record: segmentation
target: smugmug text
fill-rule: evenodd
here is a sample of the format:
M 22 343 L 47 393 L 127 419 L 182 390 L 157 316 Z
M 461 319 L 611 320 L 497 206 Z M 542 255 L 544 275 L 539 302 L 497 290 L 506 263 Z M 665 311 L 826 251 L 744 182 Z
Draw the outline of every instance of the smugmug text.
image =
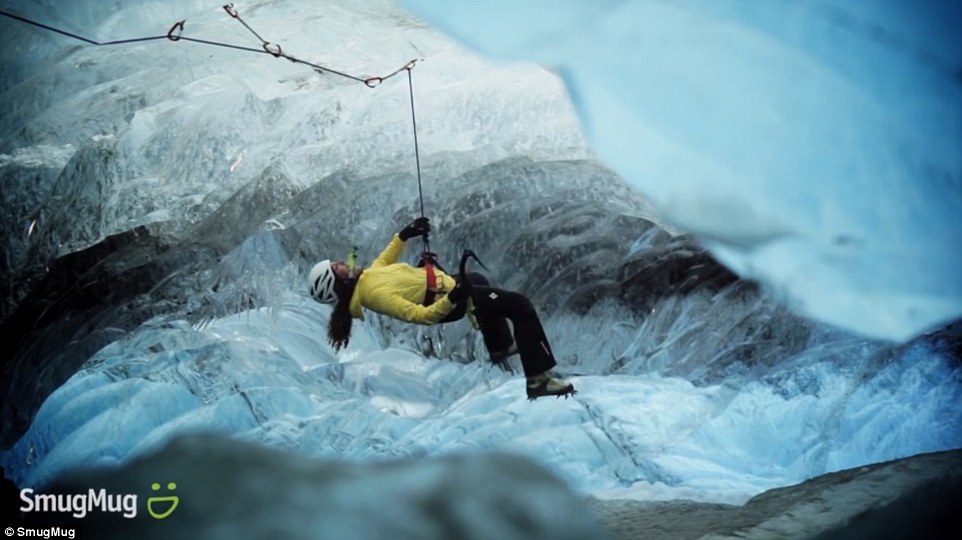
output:
M 23 503 L 20 507 L 21 512 L 70 512 L 74 518 L 82 518 L 94 510 L 117 513 L 122 512 L 124 518 L 134 518 L 137 514 L 137 494 L 108 494 L 104 488 L 97 490 L 91 488 L 86 493 L 66 494 L 35 494 L 33 489 L 25 488 L 20 491 L 20 498 Z

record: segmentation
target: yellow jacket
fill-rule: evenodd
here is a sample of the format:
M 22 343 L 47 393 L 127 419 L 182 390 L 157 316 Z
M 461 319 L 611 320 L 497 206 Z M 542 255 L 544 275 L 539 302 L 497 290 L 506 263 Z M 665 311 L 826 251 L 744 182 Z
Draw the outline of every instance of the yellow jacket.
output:
M 390 243 L 372 263 L 369 267 L 364 269 L 359 278 L 349 306 L 352 317 L 363 320 L 364 316 L 363 308 L 394 318 L 408 322 L 427 325 L 436 324 L 454 309 L 455 305 L 451 303 L 445 293 L 453 288 L 456 283 L 454 279 L 435 267 L 438 285 L 441 290 L 436 301 L 430 306 L 423 306 L 427 285 L 426 270 L 422 267 L 414 267 L 405 263 L 398 263 L 397 260 L 407 244 L 395 233 Z

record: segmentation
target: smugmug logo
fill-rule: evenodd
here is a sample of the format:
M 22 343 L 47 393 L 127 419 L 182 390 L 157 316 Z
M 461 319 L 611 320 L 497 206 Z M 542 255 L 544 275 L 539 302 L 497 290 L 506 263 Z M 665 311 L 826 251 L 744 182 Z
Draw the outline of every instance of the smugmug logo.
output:
M 150 497 L 147 501 L 147 506 L 149 514 L 156 519 L 164 519 L 173 513 L 179 503 L 179 497 L 174 495 L 169 495 L 160 497 Z M 162 508 L 164 504 L 170 504 L 166 511 L 160 512 L 154 509 L 155 502 Z M 167 484 L 167 489 L 172 492 L 177 489 L 176 483 L 171 482 Z M 159 483 L 153 483 L 151 487 L 152 491 L 159 491 L 161 486 Z
M 23 503 L 20 507 L 21 512 L 54 512 L 69 513 L 76 518 L 84 518 L 89 513 L 95 511 L 111 513 L 121 513 L 124 518 L 131 519 L 137 517 L 137 504 L 138 496 L 134 494 L 110 494 L 103 488 L 96 490 L 92 488 L 85 493 L 65 494 L 39 494 L 30 488 L 20 490 L 20 498 Z M 164 519 L 171 515 L 179 504 L 179 497 L 175 495 L 166 495 L 147 498 L 147 511 L 155 519 Z M 167 489 L 172 492 L 177 488 L 176 482 L 168 482 Z M 161 484 L 153 483 L 150 488 L 155 492 L 160 490 Z

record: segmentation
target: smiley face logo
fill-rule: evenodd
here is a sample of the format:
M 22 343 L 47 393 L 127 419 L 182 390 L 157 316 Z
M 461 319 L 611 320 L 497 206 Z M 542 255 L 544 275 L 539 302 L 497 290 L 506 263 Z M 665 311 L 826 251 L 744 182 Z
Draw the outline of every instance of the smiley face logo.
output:
M 147 499 L 147 508 L 150 515 L 156 519 L 163 519 L 169 516 L 177 508 L 179 501 L 179 497 L 175 495 L 151 497 Z M 169 508 L 161 513 L 155 511 L 154 506 L 155 502 L 159 505 L 170 504 Z M 161 483 L 153 483 L 151 486 L 152 491 L 156 492 L 161 489 Z M 177 487 L 176 483 L 171 482 L 167 484 L 168 491 L 174 491 Z

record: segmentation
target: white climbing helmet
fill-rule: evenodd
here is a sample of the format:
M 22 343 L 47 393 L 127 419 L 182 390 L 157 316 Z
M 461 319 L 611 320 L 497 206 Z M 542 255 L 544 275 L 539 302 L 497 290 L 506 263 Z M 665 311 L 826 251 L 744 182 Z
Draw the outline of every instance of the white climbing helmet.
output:
M 338 300 L 334 292 L 334 285 L 336 277 L 330 260 L 325 260 L 316 264 L 309 273 L 309 285 L 311 294 L 313 298 L 322 303 L 331 304 Z

